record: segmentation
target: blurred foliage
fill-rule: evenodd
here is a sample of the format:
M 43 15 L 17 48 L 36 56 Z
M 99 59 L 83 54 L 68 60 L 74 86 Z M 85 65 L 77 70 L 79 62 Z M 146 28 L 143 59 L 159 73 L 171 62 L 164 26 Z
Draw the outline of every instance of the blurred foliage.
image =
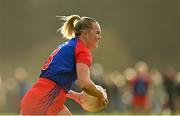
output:
M 62 35 L 61 35 L 55 31 L 61 26 L 61 22 L 57 20 L 56 15 L 66 15 L 77 14 L 81 16 L 87 16 L 95 18 L 100 23 L 102 30 L 102 36 L 103 38 L 98 49 L 93 52 L 94 56 L 94 62 L 99 62 L 105 67 L 105 71 L 122 70 L 132 65 L 136 62 L 140 60 L 146 61 L 151 67 L 156 67 L 162 70 L 169 66 L 180 68 L 180 53 L 179 49 L 180 37 L 180 1 L 178 0 L 93 0 L 89 1 L 79 0 L 36 0 L 0 0 L 0 71 L 4 77 L 10 77 L 13 75 L 9 72 L 12 72 L 16 66 L 24 66 L 31 74 L 30 76 L 36 79 L 39 73 L 40 69 L 48 55 L 58 44 L 63 42 Z

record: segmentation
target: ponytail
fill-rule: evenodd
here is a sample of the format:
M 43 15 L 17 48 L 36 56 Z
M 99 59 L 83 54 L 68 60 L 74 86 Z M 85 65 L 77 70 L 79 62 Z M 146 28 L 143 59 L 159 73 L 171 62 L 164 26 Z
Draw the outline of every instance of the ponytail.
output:
M 57 31 L 62 33 L 63 37 L 67 39 L 71 39 L 71 37 L 75 36 L 75 31 L 74 33 L 75 25 L 80 19 L 81 19 L 79 15 L 72 15 L 68 16 L 56 16 L 58 17 L 62 20 L 64 20 L 65 21 L 62 26 L 62 27 L 57 30 Z
M 80 36 L 81 32 L 84 30 L 86 30 L 92 28 L 92 22 L 96 22 L 94 23 L 98 22 L 94 19 L 89 17 L 81 17 L 78 15 L 72 15 L 68 16 L 56 16 L 60 18 L 60 20 L 64 20 L 65 21 L 62 26 L 62 27 L 58 29 L 58 32 L 61 32 L 64 38 L 69 39 L 70 39 L 74 36 Z

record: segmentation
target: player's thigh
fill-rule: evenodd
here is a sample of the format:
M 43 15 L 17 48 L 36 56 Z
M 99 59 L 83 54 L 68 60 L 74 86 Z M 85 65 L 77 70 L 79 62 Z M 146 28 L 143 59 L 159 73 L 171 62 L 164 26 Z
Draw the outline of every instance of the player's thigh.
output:
M 72 114 L 69 110 L 65 105 L 63 105 L 63 109 L 57 114 L 60 115 L 72 115 Z

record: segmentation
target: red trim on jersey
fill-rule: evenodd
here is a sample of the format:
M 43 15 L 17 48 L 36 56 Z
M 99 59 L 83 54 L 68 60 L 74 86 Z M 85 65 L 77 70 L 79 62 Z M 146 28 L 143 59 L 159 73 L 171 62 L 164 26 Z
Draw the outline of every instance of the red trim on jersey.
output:
M 76 63 L 82 63 L 86 64 L 90 67 L 92 63 L 92 56 L 90 50 L 84 46 L 83 42 L 79 39 L 78 38 L 75 50 L 75 57 Z

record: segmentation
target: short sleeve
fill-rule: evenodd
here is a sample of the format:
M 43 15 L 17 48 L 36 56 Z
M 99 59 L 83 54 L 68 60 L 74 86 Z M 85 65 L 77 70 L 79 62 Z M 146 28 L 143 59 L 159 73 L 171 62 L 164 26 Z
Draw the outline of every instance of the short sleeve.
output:
M 90 54 L 85 51 L 81 51 L 77 53 L 76 56 L 76 63 L 84 63 L 88 65 L 90 67 L 92 63 L 92 59 Z
M 92 56 L 89 50 L 86 48 L 80 43 L 78 43 L 75 50 L 75 55 L 76 63 L 82 63 L 86 64 L 90 67 L 92 63 Z

